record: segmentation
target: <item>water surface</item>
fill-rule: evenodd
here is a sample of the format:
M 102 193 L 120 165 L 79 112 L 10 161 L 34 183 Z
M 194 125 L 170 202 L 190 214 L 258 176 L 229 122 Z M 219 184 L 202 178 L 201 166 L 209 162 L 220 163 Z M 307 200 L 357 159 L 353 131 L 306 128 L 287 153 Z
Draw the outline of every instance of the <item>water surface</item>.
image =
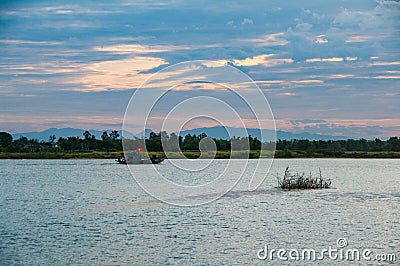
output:
M 400 254 L 399 220 L 400 186 L 400 160 L 390 159 L 283 159 L 274 161 L 272 170 L 260 188 L 253 192 L 246 191 L 249 174 L 235 188 L 217 201 L 198 207 L 175 207 L 162 203 L 148 195 L 135 183 L 126 166 L 116 164 L 111 160 L 0 160 L 1 177 L 0 204 L 0 257 L 2 265 L 126 264 L 131 265 L 164 265 L 168 264 L 227 265 L 282 264 L 282 261 L 261 261 L 257 259 L 257 252 L 266 243 L 273 248 L 309 248 L 320 249 L 335 245 L 337 237 L 345 237 L 352 248 L 370 248 L 375 252 Z M 333 179 L 333 188 L 325 190 L 293 191 L 282 191 L 276 188 L 276 172 L 282 173 L 287 165 L 294 170 L 318 172 L 320 166 L 324 175 Z M 169 179 L 181 182 L 190 178 L 174 171 L 171 162 L 166 161 L 163 165 L 157 166 Z M 146 171 L 147 165 L 137 166 L 137 171 Z M 337 262 L 323 260 L 324 264 Z M 225 165 L 223 159 L 218 164 Z M 201 196 L 209 197 L 206 192 Z

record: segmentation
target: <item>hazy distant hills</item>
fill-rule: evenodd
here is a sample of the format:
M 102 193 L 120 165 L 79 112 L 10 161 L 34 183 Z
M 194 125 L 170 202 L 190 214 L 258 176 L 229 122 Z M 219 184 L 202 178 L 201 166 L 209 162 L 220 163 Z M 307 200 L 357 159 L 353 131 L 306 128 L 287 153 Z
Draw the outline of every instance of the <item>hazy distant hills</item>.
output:
M 83 132 L 86 130 L 73 128 L 50 128 L 40 132 L 30 132 L 13 134 L 13 138 L 17 139 L 23 136 L 29 139 L 34 139 L 47 141 L 51 135 L 55 135 L 57 139 L 60 137 L 66 138 L 72 136 L 78 136 L 83 138 Z M 216 127 L 205 127 L 182 131 L 179 135 L 184 136 L 188 134 L 194 134 L 198 135 L 204 132 L 210 137 L 220 139 L 229 139 L 229 135 L 227 129 L 229 130 L 232 136 L 242 137 L 243 129 L 229 127 L 226 129 L 220 125 Z M 296 139 L 321 140 L 332 140 L 347 139 L 350 137 L 313 134 L 305 132 L 299 133 L 294 133 L 277 130 L 277 139 L 287 139 L 285 140 Z M 146 131 L 137 134 L 133 134 L 129 132 L 124 131 L 124 137 L 131 138 L 135 136 L 149 136 L 151 129 L 146 129 Z M 247 130 L 248 134 L 261 140 L 261 130 L 253 128 L 248 128 Z M 91 134 L 96 136 L 97 139 L 100 139 L 103 132 L 106 131 L 110 134 L 111 130 L 88 130 Z M 273 137 L 273 131 L 269 130 L 262 130 L 264 139 L 271 140 Z M 120 136 L 122 135 L 121 129 L 119 132 Z
M 83 139 L 83 133 L 87 130 L 72 128 L 49 128 L 49 129 L 39 132 L 30 132 L 13 134 L 13 139 L 17 139 L 23 136 L 23 137 L 27 137 L 29 139 L 35 139 L 39 140 L 47 141 L 49 140 L 49 136 L 55 135 L 57 139 L 61 137 L 65 138 L 73 136 L 78 136 Z M 101 136 L 104 131 L 106 131 L 109 133 L 113 130 L 88 130 L 91 134 L 96 136 L 97 139 L 101 139 Z M 127 131 L 127 133 L 123 135 L 126 136 L 133 137 L 133 134 L 129 134 Z M 121 129 L 119 133 L 121 137 L 122 132 Z
M 204 132 L 207 136 L 219 139 L 230 139 L 228 131 L 229 129 L 230 134 L 237 137 L 240 136 L 243 131 L 242 129 L 238 128 L 227 127 L 227 129 L 221 126 L 215 126 L 217 127 L 202 128 L 198 128 L 190 130 L 182 131 L 180 135 L 183 136 L 189 134 L 193 135 L 194 134 L 198 135 Z M 283 139 L 287 140 L 294 139 L 322 140 L 330 140 L 349 139 L 349 137 L 341 136 L 322 135 L 318 134 L 313 134 L 305 132 L 299 133 L 294 133 L 283 131 L 277 130 L 277 139 Z M 254 128 L 247 128 L 248 135 L 261 139 L 261 130 Z M 263 139 L 269 140 L 273 139 L 275 133 L 271 130 L 262 130 Z

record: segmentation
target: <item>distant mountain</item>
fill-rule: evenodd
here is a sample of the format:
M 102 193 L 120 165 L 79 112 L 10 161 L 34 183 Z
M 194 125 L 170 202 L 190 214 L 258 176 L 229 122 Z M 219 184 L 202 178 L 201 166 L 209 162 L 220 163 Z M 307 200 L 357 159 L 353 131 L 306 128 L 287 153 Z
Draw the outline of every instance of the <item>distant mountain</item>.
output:
M 352 139 L 351 137 L 343 136 L 337 136 L 327 135 L 315 134 L 306 132 L 298 133 L 294 133 L 277 130 L 277 139 L 285 140 L 298 139 L 317 140 L 343 140 Z
M 194 134 L 198 135 L 204 132 L 208 136 L 213 138 L 222 139 L 230 139 L 229 134 L 227 130 L 228 128 L 232 136 L 239 137 L 243 137 L 243 129 L 230 127 L 225 128 L 221 126 L 214 127 L 205 127 L 182 131 L 180 134 L 182 136 L 189 134 L 193 135 Z M 277 130 L 277 139 L 287 140 L 294 139 L 322 140 L 332 140 L 349 139 L 349 137 L 341 136 L 337 136 L 314 134 L 305 132 L 299 133 L 294 133 L 283 131 Z M 261 130 L 254 128 L 247 128 L 247 134 L 257 138 L 261 140 Z M 262 130 L 263 139 L 268 141 L 274 138 L 274 132 L 271 130 Z
M 66 138 L 72 136 L 78 136 L 83 138 L 83 132 L 86 130 L 73 128 L 63 128 L 59 129 L 55 128 L 50 128 L 40 132 L 30 132 L 13 134 L 13 139 L 17 139 L 23 136 L 29 139 L 36 139 L 40 141 L 47 141 L 51 135 L 55 135 L 57 139 L 60 137 Z M 227 129 L 231 132 L 231 136 L 239 137 L 243 137 L 243 129 L 231 127 L 226 127 L 218 126 L 215 127 L 205 127 L 182 131 L 181 131 L 179 135 L 184 136 L 188 134 L 194 135 L 192 134 L 198 135 L 204 132 L 209 137 L 220 139 L 230 139 Z M 277 139 L 287 139 L 285 140 L 296 139 L 321 140 L 334 140 L 347 139 L 350 137 L 313 134 L 305 132 L 301 133 L 294 133 L 277 130 Z M 152 129 L 147 129 L 137 134 L 124 131 L 123 136 L 127 138 L 140 137 L 144 136 L 148 138 Z M 247 134 L 261 139 L 261 130 L 254 128 L 247 128 Z M 273 139 L 274 133 L 272 130 L 262 130 L 263 136 L 266 141 Z M 97 139 L 100 139 L 103 132 L 106 131 L 110 134 L 111 130 L 88 130 L 93 135 L 95 135 Z M 122 129 L 118 132 L 122 137 Z
M 151 132 L 153 132 L 153 130 L 151 129 L 145 129 L 145 130 L 139 133 L 135 134 L 130 133 L 126 131 L 124 131 L 124 138 L 131 138 L 131 136 L 132 136 L 140 138 L 146 137 L 144 138 L 149 138 Z
M 13 134 L 13 139 L 18 139 L 23 136 L 23 137 L 27 137 L 29 139 L 36 139 L 40 141 L 47 141 L 49 140 L 49 136 L 55 135 L 57 139 L 61 137 L 65 138 L 73 136 L 78 136 L 83 139 L 83 133 L 87 130 L 72 128 L 60 128 L 62 129 L 54 128 L 49 128 L 49 129 L 39 132 L 30 132 Z M 91 134 L 96 136 L 97 139 L 101 139 L 101 136 L 104 131 L 106 131 L 109 133 L 113 130 L 88 130 Z M 131 137 L 134 135 L 128 132 L 124 132 L 124 136 Z M 121 137 L 122 131 L 120 129 L 119 133 Z
M 216 126 L 214 127 L 206 127 L 193 129 L 189 130 L 181 131 L 179 135 L 183 137 L 188 134 L 194 135 L 201 135 L 199 134 L 204 133 L 209 137 L 219 139 L 229 139 L 234 136 L 237 137 L 242 137 L 247 135 L 251 135 L 252 137 L 256 137 L 261 140 L 261 133 L 260 129 L 248 128 L 247 130 L 247 134 L 242 134 L 245 133 L 243 128 L 226 127 L 220 126 Z M 263 130 L 263 135 L 266 134 L 267 139 L 272 139 L 274 135 L 272 130 Z

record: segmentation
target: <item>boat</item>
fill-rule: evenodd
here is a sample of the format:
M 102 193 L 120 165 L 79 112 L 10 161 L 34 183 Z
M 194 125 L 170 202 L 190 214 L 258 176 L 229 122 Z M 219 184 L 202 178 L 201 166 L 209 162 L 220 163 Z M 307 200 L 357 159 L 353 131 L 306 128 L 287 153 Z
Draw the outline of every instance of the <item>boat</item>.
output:
M 139 151 L 141 152 L 135 151 L 134 151 L 126 155 L 126 158 L 125 156 L 119 157 L 116 161 L 120 164 L 158 164 L 162 163 L 165 159 L 165 157 L 161 157 L 161 158 L 154 155 L 150 158 L 147 156 L 142 155 L 141 150 Z

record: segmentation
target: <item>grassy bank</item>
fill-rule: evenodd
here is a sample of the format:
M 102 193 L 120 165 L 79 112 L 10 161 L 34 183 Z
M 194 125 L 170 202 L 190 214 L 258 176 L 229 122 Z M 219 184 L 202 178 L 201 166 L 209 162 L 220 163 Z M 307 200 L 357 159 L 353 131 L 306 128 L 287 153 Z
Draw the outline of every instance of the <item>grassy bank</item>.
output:
M 111 159 L 116 158 L 122 154 L 122 152 L 74 152 L 65 151 L 61 152 L 30 152 L 20 153 L 0 152 L 0 159 Z
M 53 152 L 28 152 L 20 153 L 0 152 L 0 159 L 113 159 L 122 155 L 122 152 L 89 152 L 67 151 L 57 152 L 51 151 Z M 317 151 L 313 152 L 286 150 L 277 150 L 275 154 L 275 158 L 400 158 L 400 152 L 347 152 L 325 151 Z M 230 151 L 218 151 L 214 157 L 218 159 L 229 159 L 232 155 L 232 158 L 246 158 L 246 152 L 240 151 L 235 151 L 231 153 Z M 249 158 L 259 158 L 260 156 L 266 158 L 271 158 L 274 154 L 269 151 L 261 151 L 251 150 Z M 183 154 L 188 158 L 193 159 L 197 158 L 202 154 L 198 151 L 184 151 Z M 158 157 L 165 157 L 164 153 L 160 152 L 149 152 L 150 156 L 155 155 Z M 215 154 L 211 153 L 203 154 L 203 158 L 213 158 Z M 174 154 L 170 154 L 168 158 L 179 158 L 179 153 Z
M 248 157 L 252 159 L 261 157 L 264 158 L 272 158 L 270 157 L 279 158 L 400 158 L 400 152 L 346 152 L 324 151 L 311 152 L 301 151 L 282 150 L 278 150 L 274 153 L 270 151 L 262 151 L 260 154 L 260 151 L 252 150 Z M 218 151 L 215 158 L 220 159 L 229 159 L 231 156 L 231 151 Z M 184 151 L 183 153 L 187 158 L 194 159 L 199 157 L 201 153 L 197 151 Z M 232 151 L 232 158 L 246 158 L 246 152 L 240 151 Z M 154 154 L 158 157 L 163 157 L 165 153 L 159 152 L 150 152 L 151 155 Z M 205 158 L 213 158 L 213 154 L 209 154 L 209 156 L 206 154 L 202 156 Z M 168 157 L 172 159 L 179 157 L 173 155 Z
M 327 151 L 315 151 L 311 152 L 307 151 L 299 151 L 277 150 L 274 158 L 400 158 L 400 152 L 373 152 L 353 151 L 349 152 Z

